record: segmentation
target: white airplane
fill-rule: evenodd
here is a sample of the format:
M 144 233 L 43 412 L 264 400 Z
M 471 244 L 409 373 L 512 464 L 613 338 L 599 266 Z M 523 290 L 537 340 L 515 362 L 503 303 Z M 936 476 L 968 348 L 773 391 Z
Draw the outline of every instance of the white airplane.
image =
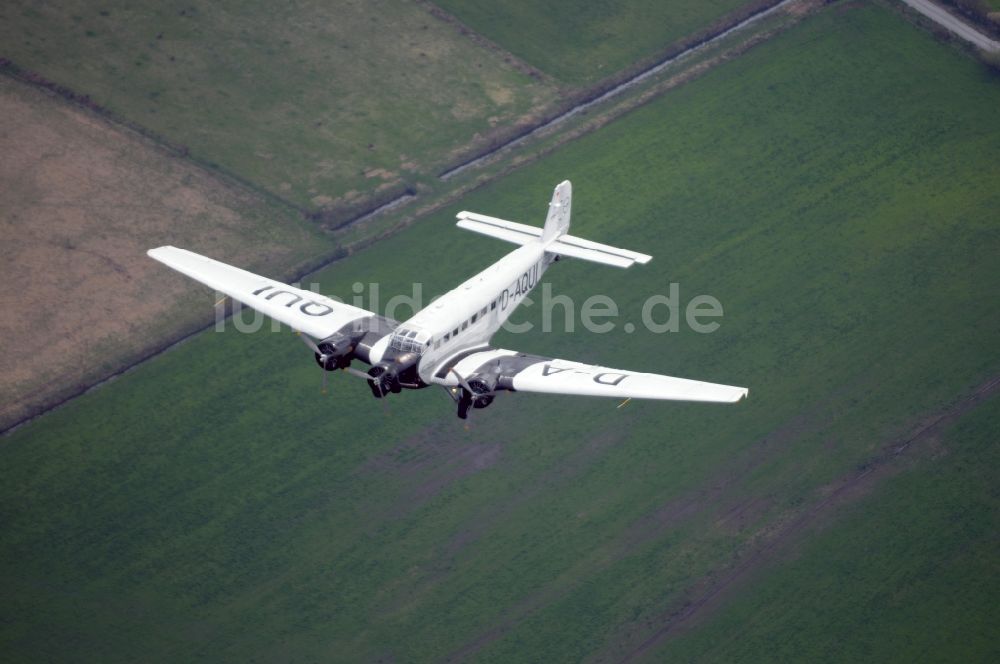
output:
M 466 211 L 459 212 L 457 226 L 521 246 L 401 323 L 309 291 L 287 285 L 182 249 L 166 246 L 148 250 L 148 256 L 294 329 L 313 351 L 318 365 L 328 371 L 340 369 L 365 379 L 377 399 L 402 390 L 442 385 L 456 402 L 458 416 L 465 420 L 470 408 L 486 408 L 500 391 L 549 393 L 606 397 L 711 402 L 737 402 L 748 394 L 749 389 L 647 373 L 613 369 L 490 347 L 488 342 L 553 262 L 564 256 L 622 268 L 652 260 L 649 255 L 605 245 L 569 235 L 572 190 L 569 180 L 556 186 L 543 229 Z M 366 374 L 350 366 L 357 359 L 371 366 Z

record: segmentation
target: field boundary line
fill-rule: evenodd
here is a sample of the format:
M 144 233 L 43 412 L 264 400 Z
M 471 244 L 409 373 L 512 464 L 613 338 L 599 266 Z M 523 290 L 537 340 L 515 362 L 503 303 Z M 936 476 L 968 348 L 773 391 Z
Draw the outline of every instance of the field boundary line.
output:
M 83 94 L 68 86 L 48 79 L 37 72 L 22 66 L 8 58 L 0 56 L 0 75 L 5 75 L 14 80 L 41 90 L 62 100 L 146 141 L 176 158 L 182 159 L 202 170 L 206 175 L 225 182 L 228 186 L 244 190 L 294 212 L 327 234 L 340 230 L 406 202 L 417 195 L 413 183 L 402 181 L 401 186 L 381 195 L 374 193 L 365 195 L 361 201 L 335 212 L 321 207 L 310 208 L 296 203 L 216 163 L 193 154 L 187 145 L 173 142 L 158 132 L 131 120 L 93 100 L 89 94 Z M 326 218 L 332 214 L 340 214 L 344 219 L 338 223 L 328 223 Z
M 730 22 L 708 33 L 691 37 L 676 46 L 672 45 L 652 63 L 638 68 L 631 67 L 624 70 L 624 76 L 620 73 L 612 76 L 587 90 L 567 109 L 531 127 L 526 127 L 524 131 L 506 142 L 443 171 L 438 176 L 439 180 L 446 181 L 458 174 L 518 145 L 533 136 L 550 130 L 592 107 L 617 96 L 662 71 L 669 66 L 760 20 L 782 8 L 800 0 L 769 0 L 752 6 L 752 13 L 741 18 L 739 14 Z
M 486 167 L 499 165 L 498 170 L 481 172 L 466 184 L 426 197 L 426 204 L 407 214 L 380 233 L 369 235 L 353 244 L 349 251 L 355 251 L 403 230 L 427 215 L 431 214 L 452 203 L 458 199 L 550 154 L 562 146 L 595 131 L 671 90 L 700 76 L 712 68 L 741 55 L 761 43 L 792 27 L 803 18 L 831 0 L 789 0 L 788 8 L 801 7 L 805 11 L 789 12 L 794 18 L 793 22 L 752 36 L 741 43 L 735 44 L 706 62 L 697 64 L 655 84 L 650 88 L 620 97 L 610 107 L 592 115 L 586 123 L 566 129 L 563 133 L 549 132 L 538 140 L 550 140 L 549 144 L 537 146 L 537 149 L 513 156 L 504 148 L 495 149 L 484 161 Z M 366 215 L 364 219 L 355 219 L 350 225 L 366 222 L 378 215 Z
M 93 100 L 89 94 L 81 94 L 69 86 L 50 80 L 33 70 L 26 68 L 7 58 L 0 56 L 0 73 L 20 82 L 45 91 L 60 98 L 78 108 L 84 109 L 105 121 L 138 136 L 155 145 L 174 157 L 185 159 L 207 173 L 224 180 L 229 184 L 252 192 L 284 207 L 298 212 L 304 216 L 309 214 L 309 210 L 286 199 L 218 165 L 191 154 L 188 146 L 171 141 L 157 132 L 127 118 Z

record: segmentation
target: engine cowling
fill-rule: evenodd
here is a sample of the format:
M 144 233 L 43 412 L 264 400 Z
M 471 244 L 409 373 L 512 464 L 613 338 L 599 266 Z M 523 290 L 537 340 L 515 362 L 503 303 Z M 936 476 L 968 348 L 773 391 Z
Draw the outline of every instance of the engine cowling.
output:
M 482 377 L 474 376 L 466 381 L 472 392 L 472 405 L 476 408 L 485 408 L 491 404 L 495 397 L 494 392 L 496 386 L 487 379 Z
M 461 393 L 458 399 L 458 407 L 457 414 L 459 418 L 464 419 L 468 418 L 468 411 L 470 407 L 480 409 L 488 407 L 493 401 L 495 397 L 496 380 L 494 375 L 472 375 L 462 384 Z
M 315 360 L 320 367 L 328 371 L 344 368 L 350 365 L 355 347 L 354 339 L 338 333 L 318 342 L 317 346 L 322 353 L 314 353 Z
M 385 360 L 374 365 L 369 369 L 368 374 L 371 379 L 369 384 L 373 394 L 376 398 L 381 398 L 390 393 L 400 393 L 404 383 L 410 386 L 419 384 L 419 378 L 417 374 L 417 364 L 419 360 L 419 355 L 412 353 L 404 353 L 391 359 Z

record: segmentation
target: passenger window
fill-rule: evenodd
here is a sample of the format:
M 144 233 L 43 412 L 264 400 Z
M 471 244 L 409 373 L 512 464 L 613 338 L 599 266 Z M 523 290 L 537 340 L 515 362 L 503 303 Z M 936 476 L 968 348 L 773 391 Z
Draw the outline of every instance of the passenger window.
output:
M 459 334 L 459 330 L 457 327 L 454 331 L 453 329 L 453 336 L 457 336 Z
M 466 321 L 467 322 L 463 322 L 461 329 L 464 331 L 468 326 L 468 322 Z
M 444 341 L 447 342 L 450 338 L 451 334 L 450 333 L 446 333 L 444 336 Z
M 473 314 L 473 315 L 470 322 L 475 323 L 478 317 L 478 314 Z
M 490 308 L 491 310 L 495 310 L 497 305 L 496 301 L 493 301 L 491 304 Z
M 481 316 L 485 316 L 487 312 L 487 307 L 484 306 L 481 311 L 480 314 Z

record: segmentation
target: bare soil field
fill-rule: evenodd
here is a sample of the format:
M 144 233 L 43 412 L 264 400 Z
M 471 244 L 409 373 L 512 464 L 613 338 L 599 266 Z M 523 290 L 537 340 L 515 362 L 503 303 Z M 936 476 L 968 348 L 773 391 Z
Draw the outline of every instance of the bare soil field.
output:
M 0 211 L 0 312 L 0 339 L 0 430 L 41 408 L 55 402 L 211 320 L 212 296 L 166 271 L 144 254 L 149 247 L 170 243 L 284 275 L 333 249 L 330 243 L 292 213 L 224 181 L 91 113 L 31 87 L 4 77 L 0 79 L 0 188 L 4 199 Z

